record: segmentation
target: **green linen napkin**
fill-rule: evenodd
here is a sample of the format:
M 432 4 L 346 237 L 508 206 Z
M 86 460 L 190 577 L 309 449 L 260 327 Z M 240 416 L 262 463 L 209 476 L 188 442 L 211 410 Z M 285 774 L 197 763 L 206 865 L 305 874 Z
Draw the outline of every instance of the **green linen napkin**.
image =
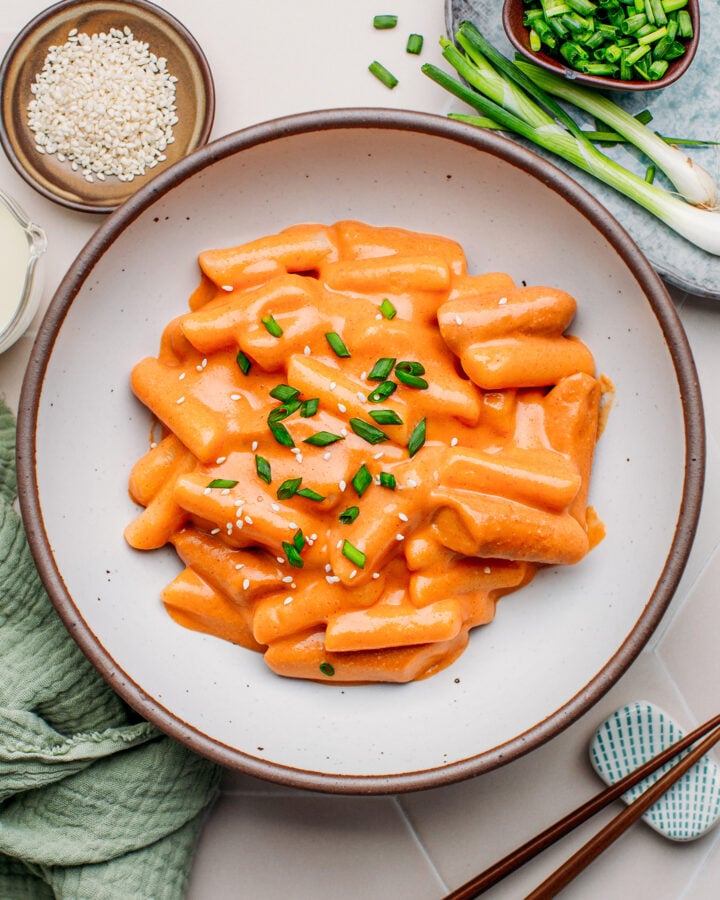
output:
M 193 853 L 205 812 L 217 792 L 219 768 L 169 738 L 134 714 L 94 669 L 67 632 L 45 592 L 30 553 L 21 521 L 13 507 L 16 494 L 14 459 L 15 421 L 7 406 L 0 399 L 0 899 L 5 900 L 173 900 L 185 894 Z

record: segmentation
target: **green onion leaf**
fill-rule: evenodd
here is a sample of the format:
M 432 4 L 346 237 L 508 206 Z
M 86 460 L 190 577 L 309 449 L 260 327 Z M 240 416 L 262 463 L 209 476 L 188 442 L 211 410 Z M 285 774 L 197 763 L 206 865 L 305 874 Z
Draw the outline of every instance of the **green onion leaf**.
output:
M 376 403 L 380 403 L 387 399 L 397 388 L 397 386 L 393 381 L 386 380 L 380 384 L 380 385 L 367 395 L 367 399 L 371 402 Z
M 364 463 L 363 463 L 353 477 L 351 483 L 358 496 L 361 497 L 372 483 L 372 476 Z
M 396 27 L 398 19 L 397 15 L 376 15 L 373 19 L 373 27 L 380 30 L 385 29 L 391 29 Z
M 319 666 L 319 670 L 325 675 L 329 677 L 334 676 L 335 672 L 334 667 L 330 663 L 326 662 L 322 662 Z
M 298 529 L 295 533 L 293 537 L 293 544 L 299 553 L 305 548 L 306 540 L 304 535 L 302 529 Z
M 390 473 L 381 472 L 379 476 L 379 480 L 380 486 L 387 488 L 391 490 L 395 490 L 397 485 L 396 479 L 394 475 Z
M 241 350 L 239 350 L 236 357 L 236 362 L 238 366 L 244 375 L 248 375 L 251 368 L 251 362 L 248 356 Z
M 325 338 L 333 351 L 339 358 L 350 358 L 351 356 L 350 352 L 340 336 L 340 335 L 335 332 L 325 333 Z
M 342 436 L 325 431 L 320 431 L 311 435 L 302 441 L 312 446 L 325 447 L 338 441 L 345 440 Z
M 424 41 L 423 36 L 419 34 L 413 33 L 408 36 L 406 47 L 406 52 L 410 54 L 417 55 L 421 53 Z
M 294 447 L 295 445 L 293 438 L 287 428 L 279 422 L 269 420 L 268 422 L 271 433 L 277 442 L 283 446 L 290 447 Z
M 383 84 L 390 89 L 393 89 L 398 83 L 398 79 L 384 66 L 379 62 L 375 60 L 368 67 L 369 71 Z
M 339 517 L 339 521 L 343 524 L 350 524 L 356 520 L 358 516 L 360 511 L 358 506 L 351 506 L 346 509 L 340 513 Z
M 302 488 L 296 492 L 296 495 L 318 502 L 325 500 L 324 496 L 313 490 L 308 488 Z
M 266 315 L 261 318 L 261 321 L 268 333 L 275 337 L 280 337 L 284 332 L 272 315 Z
M 423 365 L 416 361 L 400 361 L 395 367 L 395 375 L 399 381 L 408 386 L 418 389 L 427 389 L 429 385 L 427 381 L 419 376 L 425 373 L 425 369 Z
M 288 479 L 279 486 L 276 493 L 278 499 L 283 500 L 289 499 L 296 494 L 302 482 L 302 477 L 295 477 L 297 478 Z
M 272 482 L 271 467 L 267 459 L 257 454 L 255 456 L 256 472 L 261 479 L 268 484 Z
M 228 479 L 218 478 L 211 481 L 207 486 L 207 488 L 216 489 L 228 489 L 233 487 L 237 485 L 239 481 Z
M 294 567 L 301 568 L 304 566 L 304 562 L 297 549 L 294 545 L 288 542 L 282 542 L 282 548 L 289 564 Z
M 292 401 L 296 399 L 300 394 L 300 390 L 289 385 L 281 383 L 269 391 L 270 396 L 283 402 Z
M 373 410 L 368 413 L 374 421 L 382 425 L 402 425 L 403 421 L 399 415 L 394 410 L 388 409 L 384 409 L 380 410 Z
M 381 313 L 386 319 L 390 320 L 395 317 L 397 313 L 396 309 L 389 299 L 385 298 L 381 303 L 379 308 Z
M 298 400 L 290 400 L 273 409 L 268 416 L 268 421 L 276 422 L 286 418 L 298 410 L 301 406 L 301 402 Z
M 315 415 L 319 408 L 319 398 L 312 398 L 301 402 L 300 415 L 303 417 L 311 417 Z
M 384 441 L 389 440 L 389 436 L 384 432 L 373 425 L 358 418 L 350 418 L 349 423 L 354 433 L 366 441 L 371 444 L 376 444 Z
M 364 568 L 366 561 L 366 555 L 347 540 L 344 540 L 342 548 L 342 554 L 351 562 L 360 568 Z
M 426 419 L 422 418 L 413 429 L 408 442 L 408 450 L 410 457 L 414 456 L 424 444 L 426 439 Z
M 367 377 L 369 380 L 378 381 L 385 381 L 391 373 L 396 362 L 396 358 L 379 358 L 376 362 Z

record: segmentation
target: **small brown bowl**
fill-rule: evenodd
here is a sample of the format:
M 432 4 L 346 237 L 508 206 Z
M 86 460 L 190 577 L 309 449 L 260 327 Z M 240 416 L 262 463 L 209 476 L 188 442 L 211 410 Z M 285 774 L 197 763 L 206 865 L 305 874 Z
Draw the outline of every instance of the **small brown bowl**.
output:
M 695 55 L 699 43 L 700 25 L 699 0 L 688 0 L 687 10 L 690 14 L 693 26 L 693 37 L 687 42 L 685 54 L 670 63 L 664 76 L 656 81 L 634 80 L 624 80 L 601 76 L 586 74 L 570 67 L 565 63 L 543 51 L 533 51 L 530 47 L 529 29 L 523 24 L 524 0 L 504 0 L 502 15 L 503 26 L 508 39 L 518 52 L 540 67 L 581 85 L 602 89 L 622 91 L 645 91 L 662 89 L 679 79 L 689 67 Z
M 152 177 L 207 141 L 212 127 L 215 105 L 214 85 L 209 65 L 197 41 L 177 19 L 148 0 L 64 0 L 47 8 L 28 23 L 15 38 L 0 65 L 0 142 L 14 168 L 34 189 L 51 200 L 81 212 L 110 213 Z M 105 32 L 128 26 L 137 40 L 148 42 L 151 52 L 167 59 L 168 71 L 177 76 L 176 93 L 177 124 L 173 130 L 174 142 L 165 150 L 166 159 L 131 181 L 122 181 L 113 176 L 89 182 L 66 161 L 59 160 L 56 154 L 41 154 L 37 151 L 35 137 L 28 124 L 27 111 L 36 74 L 41 71 L 50 45 L 63 45 L 73 27 L 88 34 Z

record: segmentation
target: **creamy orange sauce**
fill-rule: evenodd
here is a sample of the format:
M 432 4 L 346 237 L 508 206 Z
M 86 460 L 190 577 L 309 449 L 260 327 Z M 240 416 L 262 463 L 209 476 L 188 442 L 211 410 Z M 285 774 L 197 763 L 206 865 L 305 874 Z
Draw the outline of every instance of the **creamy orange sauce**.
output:
M 586 502 L 606 383 L 595 375 L 593 355 L 582 341 L 566 333 L 576 311 L 575 299 L 557 287 L 517 286 L 506 273 L 469 274 L 462 247 L 448 238 L 344 220 L 333 225 L 298 225 L 238 247 L 200 253 L 201 280 L 185 312 L 166 326 L 158 355 L 138 362 L 130 377 L 134 392 L 163 425 L 163 438 L 133 466 L 129 494 L 144 509 L 125 531 L 130 546 L 146 551 L 172 543 L 186 568 L 162 592 L 166 608 L 176 622 L 262 652 L 270 669 L 284 676 L 339 682 L 406 681 L 433 675 L 464 651 L 470 629 L 491 622 L 498 598 L 527 584 L 541 566 L 577 564 L 603 536 L 602 523 Z M 289 406 L 270 394 L 280 385 L 293 389 Z M 392 360 L 384 380 L 370 377 L 381 359 Z M 333 436 L 327 446 L 313 444 L 318 434 Z

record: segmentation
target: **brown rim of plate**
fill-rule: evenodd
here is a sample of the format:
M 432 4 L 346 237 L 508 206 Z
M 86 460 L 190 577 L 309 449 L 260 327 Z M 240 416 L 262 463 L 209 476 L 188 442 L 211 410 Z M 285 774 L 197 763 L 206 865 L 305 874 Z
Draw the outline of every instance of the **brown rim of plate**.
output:
M 208 141 L 214 118 L 215 92 L 211 70 L 202 49 L 189 31 L 170 14 L 147 0 L 106 0 L 64 0 L 47 8 L 24 26 L 7 51 L 0 66 L 0 142 L 12 165 L 31 186 L 48 199 L 79 211 L 99 213 L 110 213 L 153 177 Z M 68 161 L 60 162 L 55 154 L 40 154 L 36 149 L 34 136 L 27 123 L 26 111 L 35 77 L 42 69 L 49 46 L 65 43 L 70 29 L 77 28 L 79 32 L 95 33 L 128 26 L 136 39 L 148 42 L 151 53 L 167 59 L 169 72 L 177 77 L 176 90 L 177 124 L 173 129 L 174 142 L 165 151 L 167 159 L 128 183 L 112 177 L 88 183 L 80 171 L 73 171 Z
M 99 228 L 66 274 L 40 327 L 23 384 L 20 401 L 17 442 L 18 491 L 31 550 L 50 597 L 70 633 L 101 674 L 138 713 L 187 746 L 217 763 L 270 781 L 301 788 L 341 794 L 389 794 L 438 787 L 493 770 L 533 750 L 568 727 L 604 695 L 633 662 L 657 626 L 673 596 L 690 553 L 700 511 L 705 469 L 705 437 L 702 398 L 692 353 L 677 312 L 659 276 L 622 226 L 587 192 L 562 171 L 526 149 L 497 136 L 436 115 L 397 110 L 360 108 L 318 111 L 290 116 L 253 126 L 214 141 L 156 177 L 152 185 L 142 188 Z M 157 702 L 125 674 L 91 632 L 74 603 L 57 568 L 44 527 L 35 469 L 37 415 L 46 369 L 57 334 L 70 307 L 94 267 L 127 225 L 171 190 L 207 166 L 242 151 L 294 135 L 332 130 L 373 128 L 409 131 L 438 137 L 482 150 L 524 171 L 555 190 L 597 228 L 625 262 L 646 295 L 665 338 L 677 378 L 684 416 L 685 460 L 682 500 L 673 539 L 662 573 L 633 630 L 596 676 L 552 715 L 511 740 L 479 754 L 442 767 L 385 776 L 341 775 L 324 773 L 272 763 L 226 745 L 197 729 Z
M 533 51 L 530 47 L 529 29 L 523 24 L 523 14 L 524 0 L 504 0 L 502 14 L 502 23 L 508 39 L 517 51 L 540 67 L 579 85 L 617 91 L 650 91 L 664 88 L 676 81 L 686 72 L 693 60 L 698 46 L 700 34 L 700 19 L 699 0 L 688 0 L 688 8 L 693 22 L 693 37 L 688 41 L 685 52 L 682 56 L 671 62 L 665 75 L 656 81 L 632 80 L 623 80 L 585 74 L 567 66 L 563 62 L 543 51 Z

